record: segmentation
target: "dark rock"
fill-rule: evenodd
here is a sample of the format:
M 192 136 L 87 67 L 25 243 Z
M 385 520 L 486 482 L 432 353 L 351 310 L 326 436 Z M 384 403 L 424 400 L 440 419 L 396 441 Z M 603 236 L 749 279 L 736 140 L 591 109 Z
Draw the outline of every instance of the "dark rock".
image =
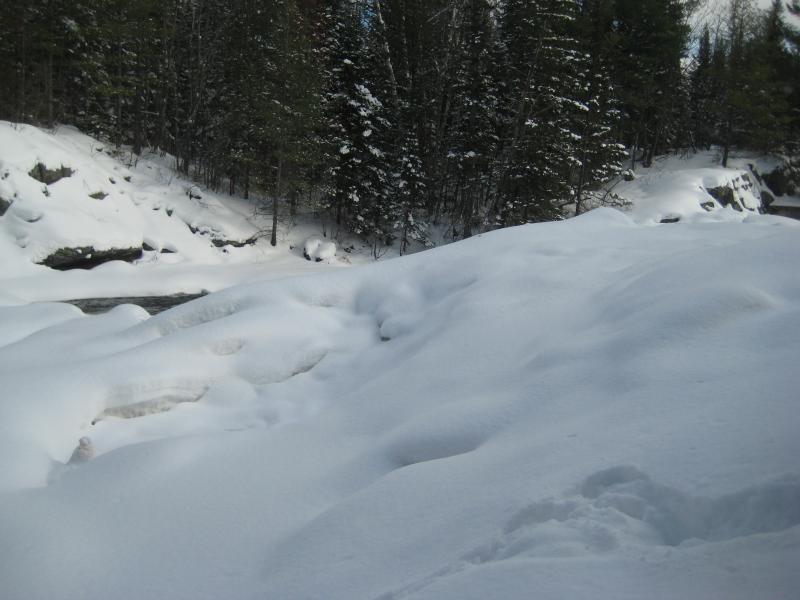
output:
M 791 164 L 785 164 L 770 173 L 763 176 L 765 182 L 775 196 L 794 195 L 800 187 L 800 168 L 792 166 Z
M 709 188 L 708 187 L 706 191 L 722 205 L 725 206 L 734 200 L 734 192 L 731 187 L 723 186 L 719 187 Z
M 767 190 L 762 190 L 761 194 L 761 198 L 763 206 L 768 208 L 775 200 L 775 196 Z
M 13 202 L 5 199 L 2 197 L 0 197 L 0 216 L 3 216 L 10 207 L 11 206 Z
M 115 260 L 121 260 L 127 262 L 132 262 L 142 257 L 142 247 L 130 248 L 114 248 L 106 250 L 96 250 L 92 246 L 75 248 L 62 248 L 56 251 L 38 263 L 57 270 L 83 269 L 90 269 L 100 264 Z
M 90 197 L 91 198 L 99 200 L 102 200 L 108 196 L 108 194 L 102 191 L 98 191 L 93 193 L 89 195 Z
M 173 213 L 173 209 L 166 209 L 166 211 L 165 211 L 168 217 L 171 217 Z
M 115 185 L 116 184 L 116 180 L 112 177 L 109 177 L 109 182 L 113 185 Z
M 713 201 L 708 201 L 701 203 L 701 207 L 708 212 L 709 212 L 713 211 L 716 205 Z
M 164 247 L 160 250 L 161 255 L 162 254 L 169 254 L 176 253 L 176 250 L 170 248 Z
M 229 245 L 238 248 L 243 247 L 247 245 L 251 245 L 255 244 L 257 240 L 257 236 L 253 236 L 243 241 L 222 239 L 218 238 L 212 239 L 213 245 L 221 248 Z
M 660 223 L 665 224 L 672 223 L 676 223 L 680 221 L 680 217 L 679 216 L 676 216 L 672 217 L 666 217 L 660 220 Z
M 737 199 L 734 189 L 728 186 L 720 186 L 713 188 L 708 188 L 706 191 L 724 207 L 729 205 L 737 211 L 742 212 L 743 208 Z
M 156 249 L 148 244 L 147 242 L 143 242 L 142 246 L 142 250 L 145 251 L 155 251 Z
M 122 178 L 127 182 L 131 182 L 132 177 L 129 175 L 127 175 Z
M 228 245 L 239 248 L 248 245 L 252 245 L 257 242 L 258 236 L 253 236 L 242 241 L 238 240 L 231 240 L 220 237 L 220 232 L 219 232 L 205 228 L 196 227 L 188 223 L 187 226 L 192 233 L 211 237 L 211 241 L 214 246 L 218 248 L 223 248 Z
M 74 172 L 69 168 L 62 165 L 60 168 L 51 170 L 46 167 L 43 163 L 38 163 L 29 173 L 30 176 L 44 184 L 49 185 L 54 183 L 63 178 L 71 176 Z

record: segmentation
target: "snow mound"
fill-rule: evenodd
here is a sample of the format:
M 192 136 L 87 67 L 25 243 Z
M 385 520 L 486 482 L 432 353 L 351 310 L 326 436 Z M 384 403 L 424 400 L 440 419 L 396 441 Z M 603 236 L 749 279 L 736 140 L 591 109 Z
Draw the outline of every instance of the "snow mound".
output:
M 306 260 L 318 262 L 329 262 L 335 259 L 337 248 L 335 242 L 325 241 L 317 237 L 312 237 L 305 241 L 303 249 L 303 255 Z
M 532 588 L 541 598 L 792 598 L 800 585 L 800 486 L 796 362 L 800 347 L 800 285 L 794 262 L 800 250 L 797 222 L 754 214 L 748 219 L 702 219 L 654 228 L 612 209 L 598 209 L 573 220 L 498 231 L 424 253 L 365 267 L 229 288 L 149 318 L 125 305 L 99 316 L 86 316 L 64 305 L 0 306 L 0 550 L 4 598 L 331 598 L 529 598 Z M 81 437 L 90 437 L 96 458 L 80 465 L 65 465 Z

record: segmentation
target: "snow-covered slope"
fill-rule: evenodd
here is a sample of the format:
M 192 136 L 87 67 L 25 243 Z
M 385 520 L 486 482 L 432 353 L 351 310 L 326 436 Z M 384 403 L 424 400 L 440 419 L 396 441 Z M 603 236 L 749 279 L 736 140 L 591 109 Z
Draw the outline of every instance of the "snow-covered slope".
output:
M 0 147 L 3 151 L 0 166 L 0 196 L 12 203 L 0 224 L 0 238 L 3 244 L 3 269 L 24 264 L 16 259 L 19 253 L 33 262 L 39 262 L 59 248 L 93 246 L 98 249 L 141 247 L 144 242 L 156 250 L 166 249 L 189 258 L 217 258 L 220 250 L 201 235 L 196 235 L 188 228 L 213 230 L 221 238 L 236 241 L 246 240 L 257 233 L 257 229 L 245 217 L 222 203 L 216 195 L 192 190 L 190 184 L 177 178 L 169 168 L 152 160 L 144 160 L 141 165 L 126 167 L 114 153 L 113 146 L 103 144 L 68 127 L 63 127 L 53 134 L 32 126 L 0 122 Z M 39 163 L 51 171 L 66 167 L 71 173 L 48 185 L 30 174 Z
M 781 164 L 779 160 L 766 157 L 731 158 L 729 168 L 720 167 L 718 153 L 710 151 L 690 154 L 686 156 L 663 156 L 656 159 L 652 167 L 646 168 L 639 166 L 632 181 L 621 181 L 610 190 L 614 197 L 627 204 L 626 210 L 637 223 L 646 224 L 681 221 L 741 221 L 753 214 L 764 211 L 762 200 L 762 184 L 757 173 L 763 174 L 771 171 Z
M 800 586 L 800 435 L 796 365 L 800 349 L 800 284 L 795 263 L 800 250 L 800 229 L 790 220 L 744 212 L 722 223 L 711 213 L 667 226 L 638 224 L 620 212 L 601 208 L 574 220 L 509 229 L 383 264 L 307 277 L 235 287 L 150 318 L 129 306 L 93 318 L 60 304 L 1 307 L 0 363 L 0 579 L 3 599 L 392 599 L 579 598 L 794 599 Z M 91 437 L 98 457 L 83 465 L 63 466 L 82 436 Z
M 302 239 L 314 231 L 297 230 L 295 238 L 286 239 L 282 230 L 278 248 L 271 248 L 266 237 L 258 235 L 269 220 L 255 217 L 252 203 L 202 189 L 175 174 L 169 158 L 151 154 L 141 157 L 117 152 L 111 144 L 105 144 L 66 126 L 52 132 L 31 126 L 0 121 L 0 302 L 55 300 L 96 296 L 130 296 L 219 289 L 238 282 L 322 269 L 302 259 Z M 90 271 L 56 272 L 40 264 L 66 248 L 76 263 L 110 249 L 127 250 L 135 256 L 145 248 L 134 265 L 117 261 L 102 265 Z M 38 165 L 49 171 L 44 179 Z

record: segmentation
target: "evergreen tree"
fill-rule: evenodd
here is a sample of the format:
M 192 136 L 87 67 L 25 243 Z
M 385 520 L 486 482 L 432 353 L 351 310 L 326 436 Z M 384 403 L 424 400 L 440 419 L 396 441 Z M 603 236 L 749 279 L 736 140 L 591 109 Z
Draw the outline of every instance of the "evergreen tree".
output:
M 474 227 L 482 225 L 482 209 L 492 193 L 490 188 L 498 145 L 497 128 L 498 92 L 492 69 L 492 49 L 495 34 L 491 17 L 491 5 L 485 0 L 467 0 L 463 8 L 464 14 L 459 28 L 456 61 L 457 68 L 451 89 L 452 95 L 451 121 L 448 127 L 445 155 L 448 164 L 447 175 L 454 181 L 450 187 L 453 208 L 454 236 L 467 237 L 472 235 Z
M 689 30 L 686 20 L 686 3 L 682 0 L 617 0 L 612 29 L 616 37 L 616 52 L 613 58 L 615 86 L 619 92 L 626 118 L 622 142 L 630 148 L 635 159 L 638 151 L 644 165 L 649 167 L 655 154 L 675 143 L 681 133 L 673 118 L 680 113 L 681 97 L 675 94 L 682 84 L 681 64 L 689 41 Z
M 578 114 L 588 108 L 581 100 L 583 62 L 585 57 L 571 33 L 577 16 L 578 4 L 572 0 L 508 0 L 502 13 L 501 29 L 506 47 L 510 93 L 506 110 L 509 117 L 506 127 L 497 201 L 492 213 L 498 226 L 561 218 L 563 207 L 571 202 L 569 174 L 578 163 L 577 143 L 581 138 Z
M 571 177 L 576 216 L 582 213 L 587 193 L 598 185 L 611 179 L 620 172 L 626 153 L 623 145 L 616 141 L 616 132 L 621 116 L 610 74 L 610 63 L 613 38 L 610 34 L 610 24 L 614 16 L 610 0 L 588 0 L 584 2 L 579 27 L 579 39 L 583 40 L 582 49 L 585 53 L 578 73 L 583 93 L 579 95 L 580 110 L 577 114 L 579 136 L 576 140 L 577 160 Z
M 708 26 L 704 26 L 690 75 L 690 115 L 693 138 L 693 146 L 698 149 L 709 149 L 714 136 L 715 108 L 712 63 L 712 49 L 711 38 Z
M 370 90 L 367 31 L 365 27 L 368 17 L 363 5 L 345 0 L 332 0 L 327 7 L 328 34 L 325 45 L 327 83 L 324 104 L 326 123 L 325 137 L 327 150 L 327 161 L 330 166 L 331 186 L 329 196 L 329 205 L 335 216 L 336 224 L 346 226 L 356 233 L 372 240 L 376 248 L 389 233 L 392 210 L 387 205 L 387 185 L 388 175 L 384 167 L 386 154 L 382 145 L 391 126 L 383 116 L 384 105 Z

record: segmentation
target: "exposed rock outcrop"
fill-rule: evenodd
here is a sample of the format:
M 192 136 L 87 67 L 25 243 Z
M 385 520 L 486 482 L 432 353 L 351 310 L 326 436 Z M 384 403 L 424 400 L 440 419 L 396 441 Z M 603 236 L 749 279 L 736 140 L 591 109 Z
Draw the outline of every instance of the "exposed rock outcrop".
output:
M 257 235 L 252 236 L 244 240 L 231 240 L 224 237 L 222 233 L 214 229 L 204 226 L 196 227 L 188 223 L 187 225 L 190 231 L 195 235 L 208 236 L 210 240 L 215 247 L 222 248 L 228 245 L 239 248 L 248 245 L 252 245 L 256 243 L 258 239 Z
M 707 193 L 711 196 L 723 207 L 729 206 L 740 213 L 746 210 L 764 212 L 759 187 L 754 182 L 750 174 L 745 172 L 741 172 L 722 185 L 706 188 Z M 704 202 L 701 206 L 708 211 L 714 207 Z
M 100 264 L 115 260 L 119 260 L 127 262 L 132 262 L 142 257 L 142 247 L 122 248 L 114 248 L 103 250 L 97 250 L 91 246 L 75 248 L 60 248 L 38 263 L 57 270 L 84 269 L 90 269 Z
M 42 163 L 38 163 L 29 173 L 29 175 L 38 181 L 46 185 L 50 185 L 58 181 L 63 178 L 71 176 L 74 172 L 69 168 L 62 165 L 57 169 L 49 169 Z
M 718 186 L 720 187 L 707 188 L 707 192 L 721 205 L 724 207 L 729 205 L 736 210 L 740 212 L 744 210 L 736 198 L 733 188 L 728 186 Z

